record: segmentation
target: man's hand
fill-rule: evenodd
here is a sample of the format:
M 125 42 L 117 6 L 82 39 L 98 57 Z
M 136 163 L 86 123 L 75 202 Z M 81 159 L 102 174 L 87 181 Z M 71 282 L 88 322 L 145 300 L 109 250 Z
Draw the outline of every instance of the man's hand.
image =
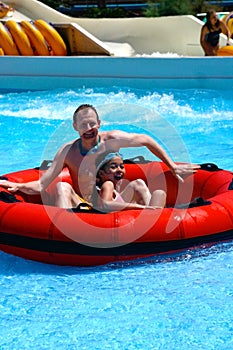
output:
M 185 163 L 183 164 L 175 164 L 171 170 L 171 171 L 176 178 L 181 182 L 184 182 L 184 180 L 181 175 L 187 175 L 195 173 L 199 168 L 200 170 L 200 165 L 196 164 Z
M 6 180 L 0 180 L 0 186 L 6 187 L 8 191 L 9 190 L 11 192 L 15 192 L 19 190 L 20 190 L 20 183 L 16 183 Z

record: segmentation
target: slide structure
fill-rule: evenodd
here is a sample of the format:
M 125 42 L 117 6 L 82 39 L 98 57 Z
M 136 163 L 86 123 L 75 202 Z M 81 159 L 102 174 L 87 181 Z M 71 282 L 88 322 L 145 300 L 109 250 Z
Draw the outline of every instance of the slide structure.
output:
M 0 20 L 15 42 L 19 55 L 43 55 L 41 56 L 54 55 L 60 56 L 69 55 L 82 55 L 125 56 L 131 56 L 135 52 L 128 43 L 105 42 L 99 39 L 77 23 L 78 19 L 70 17 L 61 13 L 38 1 L 34 0 L 15 0 L 13 8 L 3 17 Z M 1 48 L 0 54 L 10 54 L 17 55 L 16 50 L 4 50 L 5 43 Z M 28 41 L 24 35 L 23 30 L 31 43 L 31 49 L 28 45 Z M 4 41 L 1 32 L 6 29 L 0 28 L 0 39 Z M 4 3 L 9 6 L 11 2 L 7 0 Z

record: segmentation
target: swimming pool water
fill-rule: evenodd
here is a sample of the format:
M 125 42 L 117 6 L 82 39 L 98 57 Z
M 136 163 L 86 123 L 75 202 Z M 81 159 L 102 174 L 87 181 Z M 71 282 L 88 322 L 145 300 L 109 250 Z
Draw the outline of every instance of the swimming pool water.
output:
M 150 259 L 90 268 L 66 267 L 51 266 L 21 259 L 0 252 L 0 272 L 1 276 L 0 293 L 0 349 L 137 349 L 204 349 L 224 349 L 228 350 L 233 348 L 233 276 L 232 272 L 233 250 L 233 243 L 229 242 L 207 247 L 201 247 Z M 161 143 L 176 161 L 190 161 L 199 163 L 212 162 L 223 168 L 233 170 L 232 158 L 233 142 L 233 102 L 231 93 L 215 90 L 146 90 L 122 88 L 100 89 L 84 89 L 75 90 L 60 90 L 37 92 L 6 93 L 0 95 L 1 106 L 0 115 L 1 132 L 0 137 L 1 155 L 0 174 L 39 165 L 44 158 L 51 158 L 61 143 L 75 137 L 71 123 L 72 114 L 80 103 L 93 103 L 100 112 L 103 130 L 118 128 L 128 131 L 145 132 L 150 134 Z M 154 159 L 145 149 L 123 150 L 126 157 L 142 154 L 147 158 Z

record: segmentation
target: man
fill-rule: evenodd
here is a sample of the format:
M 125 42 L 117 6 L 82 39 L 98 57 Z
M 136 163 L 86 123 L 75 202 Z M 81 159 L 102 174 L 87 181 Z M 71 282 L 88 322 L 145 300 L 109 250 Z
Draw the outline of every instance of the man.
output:
M 53 180 L 59 175 L 63 168 L 67 167 L 71 176 L 72 186 L 65 182 L 59 182 L 56 187 L 56 205 L 63 208 L 68 208 L 75 207 L 82 202 L 91 202 L 91 198 L 96 180 L 96 175 L 95 160 L 98 155 L 109 150 L 117 152 L 120 148 L 137 147 L 146 146 L 152 153 L 163 161 L 170 169 L 173 175 L 182 181 L 181 174 L 189 174 L 195 172 L 199 167 L 198 165 L 186 164 L 178 165 L 173 162 L 159 144 L 148 135 L 142 134 L 129 133 L 117 130 L 103 132 L 99 132 L 100 124 L 100 120 L 96 109 L 92 106 L 87 104 L 83 104 L 76 109 L 73 116 L 73 127 L 79 133 L 80 138 L 69 142 L 62 146 L 58 151 L 51 166 L 42 176 L 38 181 L 23 183 L 15 183 L 4 180 L 0 180 L 0 185 L 8 187 L 8 190 L 14 192 L 19 190 L 25 193 L 32 194 L 43 193 Z

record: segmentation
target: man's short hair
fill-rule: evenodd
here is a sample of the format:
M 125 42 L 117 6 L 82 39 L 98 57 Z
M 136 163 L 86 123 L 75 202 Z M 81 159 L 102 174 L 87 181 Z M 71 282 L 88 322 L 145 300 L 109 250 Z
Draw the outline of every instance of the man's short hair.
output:
M 101 120 L 99 118 L 99 117 L 98 113 L 96 109 L 93 105 L 89 104 L 81 104 L 75 111 L 73 115 L 73 121 L 74 123 L 77 122 L 78 117 L 78 113 L 82 110 L 87 109 L 92 109 L 95 113 L 97 117 L 97 121 Z

